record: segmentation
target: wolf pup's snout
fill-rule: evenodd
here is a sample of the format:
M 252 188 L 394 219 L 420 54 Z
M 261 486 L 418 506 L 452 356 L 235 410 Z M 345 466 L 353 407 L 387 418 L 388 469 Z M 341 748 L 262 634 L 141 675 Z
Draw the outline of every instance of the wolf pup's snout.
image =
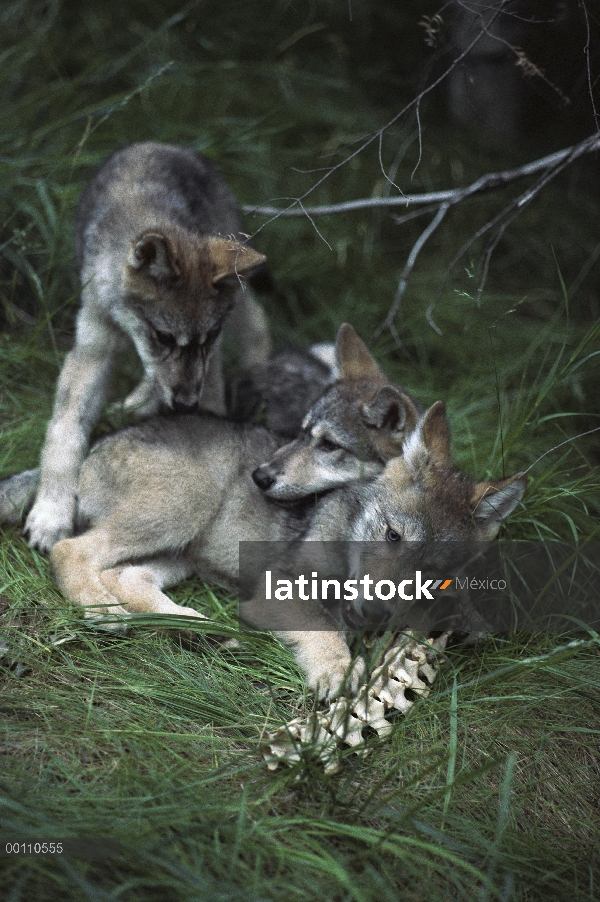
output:
M 197 402 L 190 404 L 183 403 L 178 401 L 174 401 L 172 407 L 173 405 L 173 409 L 176 413 L 187 414 L 198 413 L 200 408 L 199 407 L 199 403 Z
M 252 478 L 256 485 L 263 491 L 267 491 L 275 482 L 275 478 L 273 477 L 261 467 L 257 467 L 252 474 Z
M 359 605 L 359 619 L 362 619 L 362 626 L 366 629 L 382 629 L 386 627 L 391 618 L 391 613 L 382 602 L 375 599 L 368 599 L 363 597 Z

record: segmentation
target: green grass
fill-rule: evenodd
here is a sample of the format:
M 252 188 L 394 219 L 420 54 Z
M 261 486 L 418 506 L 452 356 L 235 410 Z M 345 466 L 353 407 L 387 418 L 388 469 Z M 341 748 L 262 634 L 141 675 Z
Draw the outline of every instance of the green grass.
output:
M 196 640 L 161 630 L 161 620 L 147 618 L 125 635 L 110 635 L 82 620 L 53 587 L 46 560 L 29 549 L 16 530 L 6 530 L 0 548 L 0 837 L 114 836 L 122 841 L 122 855 L 105 861 L 0 859 L 0 898 L 10 900 L 357 900 L 524 900 L 594 900 L 599 895 L 600 663 L 597 636 L 514 635 L 496 638 L 474 648 L 452 648 L 432 695 L 363 761 L 346 751 L 340 773 L 326 776 L 309 758 L 294 768 L 268 774 L 258 752 L 259 735 L 314 706 L 290 654 L 268 635 L 241 635 L 239 649 L 224 648 L 217 636 L 237 635 L 234 599 L 197 581 L 177 588 L 173 598 L 211 615 L 213 625 L 195 625 Z M 242 204 L 298 195 L 314 182 L 314 169 L 335 162 L 356 139 L 387 121 L 414 93 L 414 78 L 390 75 L 377 43 L 382 21 L 355 3 L 351 26 L 346 4 L 308 6 L 161 2 L 46 4 L 22 0 L 0 9 L 0 473 L 7 474 L 36 464 L 51 408 L 54 382 L 69 343 L 78 296 L 71 227 L 77 196 L 94 167 L 113 148 L 144 137 L 190 144 L 215 158 Z M 277 343 L 330 340 L 344 318 L 356 325 L 388 372 L 428 404 L 441 396 L 448 403 L 456 460 L 477 479 L 529 469 L 526 501 L 506 525 L 510 537 L 584 540 L 597 529 L 600 506 L 598 436 L 576 437 L 600 424 L 597 234 L 589 225 L 598 212 L 593 172 L 582 163 L 574 180 L 567 173 L 523 213 L 499 245 L 480 306 L 475 302 L 478 247 L 453 272 L 434 313 L 443 334 L 432 331 L 424 317 L 455 251 L 504 201 L 492 195 L 453 211 L 419 259 L 397 323 L 401 347 L 388 334 L 370 338 L 391 304 L 399 275 L 424 219 L 400 229 L 379 212 L 318 220 L 319 235 L 308 220 L 278 220 L 257 231 L 253 243 L 268 254 L 279 295 L 263 298 Z M 462 183 L 511 161 L 429 118 L 422 162 L 410 184 L 418 149 L 413 140 L 397 178 L 412 190 Z M 383 189 L 376 147 L 341 169 L 313 195 L 318 203 L 367 196 Z M 409 120 L 386 133 L 381 153 L 387 167 L 415 124 Z M 547 145 L 520 147 L 521 159 L 541 156 Z M 130 360 L 118 380 L 123 392 L 136 373 Z M 249 217 L 249 233 L 265 220 Z

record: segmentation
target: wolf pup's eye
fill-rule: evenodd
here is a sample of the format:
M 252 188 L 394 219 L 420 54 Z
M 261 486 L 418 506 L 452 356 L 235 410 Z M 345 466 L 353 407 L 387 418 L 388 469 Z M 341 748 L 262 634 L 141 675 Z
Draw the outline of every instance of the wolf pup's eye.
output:
M 158 330 L 154 329 L 153 331 L 156 339 L 160 344 L 167 348 L 172 349 L 177 346 L 177 340 L 175 336 L 169 333 L 162 332 Z
M 329 440 L 324 438 L 319 443 L 318 447 L 322 450 L 328 452 L 332 452 L 336 450 L 342 450 L 340 446 L 333 442 Z
M 222 328 L 222 324 L 218 323 L 207 332 L 205 340 L 203 345 L 210 347 L 216 340 L 221 332 Z
M 398 542 L 402 540 L 400 534 L 393 529 L 388 526 L 385 537 L 386 541 L 391 542 Z

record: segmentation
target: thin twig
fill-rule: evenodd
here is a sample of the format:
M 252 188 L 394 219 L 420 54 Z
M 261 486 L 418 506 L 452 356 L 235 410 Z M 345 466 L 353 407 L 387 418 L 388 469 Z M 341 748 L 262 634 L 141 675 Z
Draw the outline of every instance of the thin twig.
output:
M 600 431 L 600 426 L 599 426 L 571 437 L 547 450 L 534 461 L 523 473 L 526 474 L 540 461 L 549 454 L 565 445 L 570 443 L 578 439 L 594 433 Z
M 302 207 L 315 231 L 319 237 L 320 237 L 330 250 L 332 250 L 331 246 L 327 240 L 322 234 L 314 222 L 311 214 L 304 210 L 304 208 Z
M 389 173 L 383 173 L 386 179 L 386 183 L 382 192 L 382 196 L 388 197 L 393 186 L 402 194 L 402 189 L 394 182 L 399 168 L 409 148 L 417 137 L 417 133 L 413 132 L 402 142 L 390 167 Z
M 395 214 L 391 217 L 395 224 L 400 225 L 410 221 L 420 216 L 425 215 L 438 209 L 439 204 L 432 204 L 412 211 L 412 212 L 399 216 Z
M 450 203 L 441 203 L 435 216 L 421 234 L 413 246 L 401 275 L 392 306 L 383 322 L 374 333 L 374 337 L 379 336 L 384 329 L 391 327 L 400 308 L 401 302 L 407 286 L 409 277 L 415 264 L 418 254 L 427 241 L 441 222 L 450 206 Z
M 491 258 L 505 231 L 514 221 L 520 213 L 520 208 L 515 213 L 500 226 L 497 232 L 488 243 L 484 253 L 483 264 L 481 268 L 482 274 L 475 298 L 476 305 L 480 308 L 481 302 L 481 298 L 487 279 Z
M 385 171 L 382 155 L 383 135 L 382 133 L 379 140 L 378 153 L 379 165 L 386 182 L 384 189 L 384 194 L 387 190 L 388 196 L 392 186 L 394 187 L 402 194 L 402 189 L 393 180 L 399 167 L 402 158 L 398 159 L 400 152 L 397 156 L 398 161 L 397 165 L 395 160 L 390 169 L 390 174 L 388 175 Z M 401 147 L 401 151 L 406 152 L 405 148 L 409 146 L 405 140 Z M 393 175 L 391 174 L 393 170 Z
M 596 107 L 594 98 L 590 57 L 590 24 L 586 5 L 584 0 L 579 0 L 579 4 L 583 11 L 586 25 L 586 43 L 584 49 L 586 64 L 589 94 L 596 128 L 600 133 L 600 121 L 598 111 Z

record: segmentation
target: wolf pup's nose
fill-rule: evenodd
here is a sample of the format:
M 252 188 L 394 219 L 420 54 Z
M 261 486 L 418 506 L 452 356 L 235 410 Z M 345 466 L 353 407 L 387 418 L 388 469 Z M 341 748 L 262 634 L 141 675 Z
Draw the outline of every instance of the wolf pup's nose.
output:
M 252 478 L 256 485 L 263 491 L 267 491 L 272 486 L 275 480 L 272 476 L 270 476 L 263 468 L 259 467 L 252 472 Z
M 173 409 L 176 413 L 187 414 L 196 413 L 199 411 L 199 407 L 198 402 L 191 404 L 187 404 L 177 401 L 173 401 Z
M 371 628 L 382 627 L 390 620 L 390 613 L 385 606 L 374 599 L 370 600 L 363 598 L 360 607 L 364 625 Z

